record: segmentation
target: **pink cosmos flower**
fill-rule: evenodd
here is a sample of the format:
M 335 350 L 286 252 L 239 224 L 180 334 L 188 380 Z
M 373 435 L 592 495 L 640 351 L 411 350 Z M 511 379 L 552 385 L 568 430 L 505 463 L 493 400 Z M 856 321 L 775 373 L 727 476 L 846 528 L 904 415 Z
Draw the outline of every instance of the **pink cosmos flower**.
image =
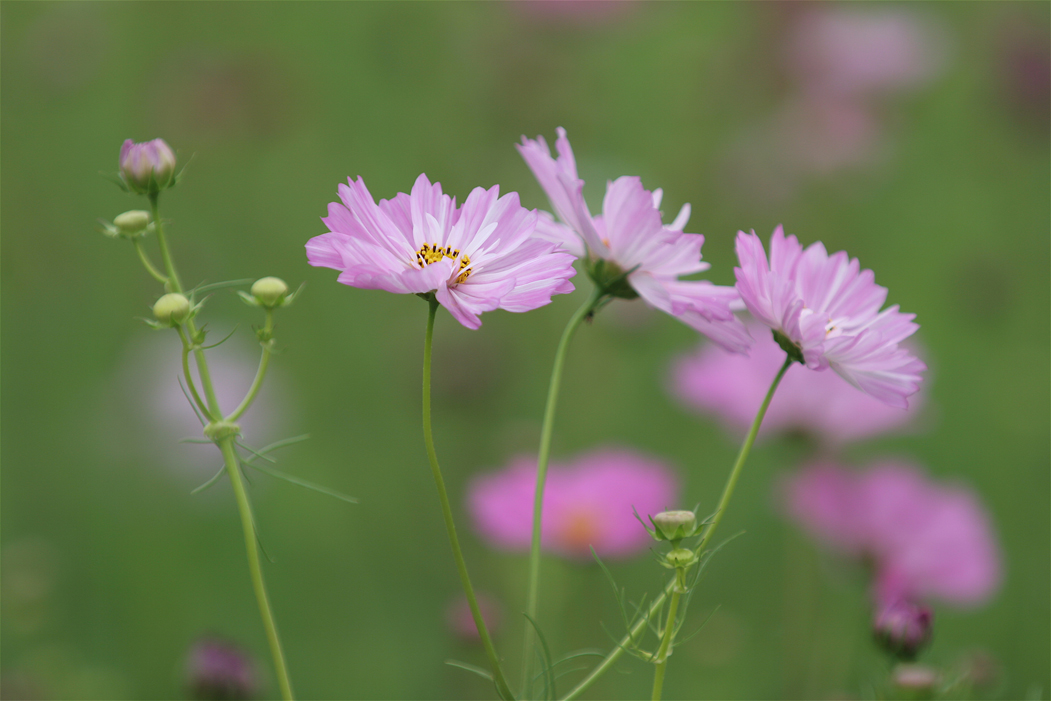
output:
M 547 550 L 569 558 L 590 560 L 592 546 L 601 557 L 626 558 L 643 550 L 652 542 L 648 533 L 634 516 L 633 507 L 644 517 L 677 505 L 678 482 L 669 468 L 655 459 L 624 449 L 604 449 L 583 455 L 570 464 L 550 463 L 543 505 L 541 544 Z M 494 546 L 502 549 L 526 551 L 530 548 L 536 471 L 536 456 L 519 456 L 504 470 L 475 477 L 468 489 L 468 506 L 477 531 Z
M 857 473 L 826 462 L 810 466 L 787 480 L 785 492 L 788 514 L 814 536 L 834 550 L 873 562 L 875 569 L 874 599 L 884 606 L 903 600 L 935 598 L 961 606 L 976 606 L 989 598 L 999 585 L 1001 570 L 998 548 L 986 512 L 973 492 L 959 485 L 944 486 L 927 479 L 919 468 L 904 463 L 883 461 Z
M 538 235 L 558 243 L 579 257 L 587 257 L 596 284 L 608 284 L 625 272 L 627 287 L 610 294 L 627 297 L 639 296 L 649 305 L 675 316 L 729 350 L 743 353 L 752 341 L 740 321 L 735 318 L 731 306 L 740 300 L 734 288 L 714 285 L 706 281 L 680 281 L 678 277 L 704 271 L 711 266 L 701 261 L 702 235 L 682 233 L 690 214 L 689 204 L 684 205 L 672 223 L 663 225 L 660 207 L 663 192 L 644 190 L 639 177 L 624 176 L 607 183 L 602 215 L 592 217 L 583 196 L 584 182 L 578 177 L 574 156 L 564 129 L 559 127 L 556 141 L 557 159 L 553 159 L 543 136 L 531 141 L 525 138 L 517 148 L 547 194 L 556 213 L 568 228 L 551 223 L 538 228 Z M 599 261 L 603 272 L 596 275 Z
M 919 392 L 913 397 L 907 410 L 891 406 L 853 387 L 835 373 L 814 371 L 794 364 L 787 372 L 772 399 L 760 430 L 759 437 L 796 430 L 809 434 L 826 446 L 838 446 L 907 427 L 914 422 L 925 401 L 925 393 Z M 749 429 L 774 377 L 785 360 L 786 354 L 762 325 L 753 322 L 748 328 L 755 342 L 748 356 L 727 353 L 716 346 L 705 344 L 693 352 L 677 359 L 672 367 L 670 390 L 688 406 L 718 416 L 730 430 L 743 434 Z
M 435 293 L 439 302 L 463 325 L 474 330 L 481 326 L 480 313 L 500 308 L 513 312 L 526 312 L 549 303 L 552 295 L 572 292 L 573 257 L 551 242 L 534 237 L 538 214 L 520 207 L 517 192 L 499 196 L 499 187 L 473 189 L 461 207 L 421 173 L 409 194 L 400 193 L 392 199 L 376 203 L 360 177 L 337 189 L 342 202 L 329 204 L 329 216 L 322 219 L 331 232 L 312 238 L 306 245 L 309 264 L 341 270 L 338 282 L 363 289 L 381 289 L 397 293 Z
M 778 225 L 772 237 L 769 263 L 760 239 L 754 234 L 737 233 L 736 249 L 740 264 L 735 270 L 738 290 L 746 306 L 754 317 L 785 337 L 798 348 L 807 366 L 814 370 L 832 369 L 850 383 L 889 405 L 907 408 L 906 397 L 917 392 L 925 364 L 897 344 L 920 328 L 912 320 L 915 315 L 899 313 L 897 304 L 881 311 L 888 290 L 875 284 L 872 270 L 860 271 L 857 259 L 851 259 L 842 251 L 829 256 L 820 241 L 804 249 L 794 235 L 785 238 L 782 227 Z

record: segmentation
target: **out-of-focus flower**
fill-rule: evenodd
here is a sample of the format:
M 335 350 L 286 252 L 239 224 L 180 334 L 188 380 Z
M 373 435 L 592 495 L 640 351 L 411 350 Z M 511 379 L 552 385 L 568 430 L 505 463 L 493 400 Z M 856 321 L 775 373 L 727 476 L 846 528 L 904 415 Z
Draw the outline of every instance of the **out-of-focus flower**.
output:
M 186 664 L 186 684 L 192 698 L 204 701 L 251 699 L 259 693 L 259 680 L 255 665 L 249 655 L 237 645 L 217 638 L 208 637 L 195 642 L 189 652 Z
M 941 29 L 910 10 L 891 8 L 824 7 L 802 14 L 790 31 L 787 41 L 787 66 L 802 90 L 853 96 L 902 91 L 923 84 L 939 73 L 946 59 L 946 39 Z
M 891 406 L 857 389 L 835 373 L 815 371 L 794 364 L 787 372 L 772 399 L 760 430 L 760 437 L 791 431 L 801 431 L 814 438 L 824 446 L 837 446 L 909 427 L 915 420 L 926 399 L 923 390 L 912 396 L 907 410 Z M 673 364 L 670 383 L 672 392 L 687 405 L 718 417 L 729 430 L 743 434 L 749 429 L 774 377 L 785 360 L 786 354 L 773 339 L 769 330 L 759 323 L 749 325 L 750 334 L 756 340 L 747 357 L 728 353 L 713 345 L 703 345 L 693 352 L 681 357 Z
M 139 194 L 154 194 L 175 184 L 176 174 L 176 156 L 163 139 L 155 139 L 142 143 L 136 143 L 129 139 L 122 144 L 119 161 L 122 180 L 129 189 Z
M 914 695 L 906 698 L 930 698 L 935 688 L 941 681 L 941 675 L 934 668 L 916 664 L 897 664 L 892 672 L 891 680 L 898 689 L 909 694 Z
M 782 335 L 797 348 L 808 367 L 814 370 L 824 370 L 830 367 L 850 383 L 889 405 L 907 408 L 906 398 L 917 391 L 925 365 L 899 344 L 919 328 L 912 320 L 915 315 L 900 313 L 896 304 L 880 312 L 888 290 L 875 284 L 872 270 L 861 271 L 857 259 L 850 259 L 844 251 L 829 256 L 822 243 L 817 242 L 804 249 L 794 236 L 785 237 L 780 225 L 772 236 L 769 263 L 760 238 L 754 234 L 737 233 L 736 249 L 740 265 L 735 270 L 738 290 L 746 306 L 754 317 Z
M 569 558 L 589 559 L 592 546 L 600 557 L 625 558 L 644 550 L 651 541 L 650 535 L 634 516 L 633 508 L 641 514 L 657 513 L 677 502 L 678 482 L 669 468 L 657 460 L 626 449 L 603 449 L 586 454 L 567 464 L 550 463 L 543 505 L 541 545 L 547 550 Z M 515 459 L 505 470 L 476 477 L 468 489 L 468 505 L 477 531 L 494 546 L 510 550 L 528 550 L 531 540 L 533 503 L 536 478 L 536 457 L 523 456 Z
M 927 606 L 916 603 L 908 599 L 896 599 L 878 605 L 873 620 L 873 633 L 878 643 L 891 654 L 900 659 L 907 660 L 915 659 L 918 652 L 930 642 L 932 631 L 933 614 Z
M 672 223 L 663 225 L 660 207 L 663 192 L 644 190 L 639 177 L 624 176 L 607 183 L 602 215 L 592 217 L 583 196 L 584 182 L 578 177 L 575 159 L 564 129 L 559 127 L 556 141 L 557 159 L 551 157 L 549 148 L 542 136 L 534 140 L 525 139 L 517 148 L 548 196 L 557 215 L 568 227 L 549 226 L 538 228 L 538 234 L 556 241 L 579 257 L 586 257 L 589 275 L 612 295 L 628 298 L 640 297 L 648 304 L 678 318 L 729 350 L 743 352 L 750 345 L 750 338 L 740 321 L 735 318 L 731 306 L 739 300 L 734 288 L 713 285 L 706 281 L 681 281 L 678 277 L 704 271 L 711 266 L 701 261 L 702 235 L 683 233 L 690 214 L 690 205 L 684 205 Z
M 939 599 L 959 606 L 975 606 L 987 600 L 997 589 L 1001 576 L 1000 555 L 987 515 L 974 492 L 957 485 L 942 485 L 928 480 L 917 467 L 897 462 L 879 462 L 858 473 L 829 463 L 816 464 L 799 472 L 787 481 L 785 493 L 788 514 L 811 534 L 835 550 L 873 563 L 875 570 L 874 599 L 884 606 L 903 600 Z
M 467 598 L 461 595 L 446 608 L 446 620 L 450 630 L 459 640 L 466 642 L 478 642 L 480 638 Z M 496 635 L 502 620 L 500 608 L 496 601 L 485 593 L 477 592 L 476 599 L 487 628 L 492 635 Z
M 377 206 L 361 178 L 337 189 L 343 203 L 330 203 L 328 217 L 323 220 L 331 232 L 312 238 L 306 245 L 309 264 L 341 270 L 338 282 L 355 287 L 416 294 L 434 292 L 439 302 L 463 325 L 474 330 L 481 325 L 479 314 L 499 308 L 514 312 L 528 311 L 549 303 L 552 295 L 572 292 L 573 257 L 553 243 L 534 237 L 538 214 L 520 207 L 517 192 L 499 198 L 499 187 L 473 189 L 460 209 L 453 198 L 443 194 L 439 183 L 431 184 L 425 175 L 419 175 L 409 195 L 400 192 L 393 200 L 381 200 Z

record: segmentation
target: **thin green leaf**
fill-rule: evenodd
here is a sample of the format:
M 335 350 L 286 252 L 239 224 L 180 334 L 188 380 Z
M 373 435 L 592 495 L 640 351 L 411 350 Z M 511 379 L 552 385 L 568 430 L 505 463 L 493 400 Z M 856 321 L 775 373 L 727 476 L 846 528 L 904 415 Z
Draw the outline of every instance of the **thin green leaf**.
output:
M 236 445 L 246 450 L 251 453 L 256 457 L 261 458 L 271 463 L 276 463 L 277 461 L 273 458 L 261 453 L 256 451 L 241 441 L 237 441 Z M 252 462 L 250 457 L 249 459 L 244 461 L 244 462 L 248 463 Z
M 527 614 L 523 612 L 523 614 L 532 625 L 536 632 L 542 649 L 545 675 L 545 698 L 553 700 L 557 695 L 552 667 L 552 660 L 549 647 L 545 638 L 539 626 L 534 619 Z
M 480 667 L 456 660 L 451 659 L 447 659 L 444 664 L 473 673 L 490 681 L 494 681 L 493 675 L 488 671 Z
M 259 454 L 266 454 L 274 450 L 309 439 L 310 435 L 308 434 L 302 434 L 302 435 L 291 437 L 274 442 L 256 451 Z
M 222 466 L 214 476 L 204 483 L 191 491 L 190 495 L 195 495 L 207 489 L 219 480 L 225 472 L 225 466 Z
M 612 586 L 618 605 L 621 611 L 625 628 L 630 630 L 630 625 L 625 607 L 623 601 L 623 593 L 616 583 L 611 573 L 598 556 L 594 548 L 589 546 L 591 550 L 593 557 L 604 573 Z
M 331 489 L 287 474 L 270 467 L 250 462 L 246 462 L 246 464 L 273 477 L 284 480 L 302 487 L 316 491 L 342 500 L 347 502 L 357 504 L 359 500 Z
M 181 375 L 177 375 L 177 378 L 180 388 L 201 424 L 203 428 L 206 424 L 206 422 L 201 414 L 192 398 L 183 383 L 183 379 Z
M 212 349 L 222 344 L 228 340 L 236 331 L 239 325 L 238 323 L 231 331 L 228 335 L 219 341 L 213 344 L 202 347 L 202 350 Z
M 719 608 L 718 604 L 703 622 L 698 627 L 696 630 L 684 638 L 677 640 L 676 644 L 680 645 L 685 643 L 697 635 L 705 626 L 714 614 Z
M 240 279 L 201 285 L 191 290 L 191 294 L 204 293 L 202 292 L 218 289 L 240 286 L 253 283 L 254 279 Z

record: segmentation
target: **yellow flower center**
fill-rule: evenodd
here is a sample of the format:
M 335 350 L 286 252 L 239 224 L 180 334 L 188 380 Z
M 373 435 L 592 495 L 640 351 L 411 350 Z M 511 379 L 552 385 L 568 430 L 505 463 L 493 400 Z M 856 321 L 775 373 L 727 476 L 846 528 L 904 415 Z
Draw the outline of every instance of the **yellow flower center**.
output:
M 596 522 L 596 516 L 588 509 L 578 508 L 569 514 L 562 525 L 560 537 L 565 548 L 576 553 L 589 553 L 591 547 L 600 533 L 600 528 Z
M 424 243 L 416 253 L 416 259 L 421 269 L 428 265 L 439 261 L 445 258 L 453 259 L 460 258 L 459 269 L 459 274 L 456 279 L 456 283 L 462 283 L 469 277 L 472 271 L 470 267 L 471 262 L 469 257 L 465 254 L 461 256 L 461 252 L 457 249 L 452 249 L 449 245 L 443 248 L 435 244 Z

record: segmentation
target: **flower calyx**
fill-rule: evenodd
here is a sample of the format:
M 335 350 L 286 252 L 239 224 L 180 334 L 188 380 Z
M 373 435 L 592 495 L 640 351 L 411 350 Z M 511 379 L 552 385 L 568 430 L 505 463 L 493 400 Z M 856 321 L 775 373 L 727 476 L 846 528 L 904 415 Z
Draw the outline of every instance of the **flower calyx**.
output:
M 630 300 L 636 299 L 640 296 L 631 285 L 627 278 L 635 269 L 625 271 L 613 261 L 600 258 L 588 259 L 586 266 L 586 272 L 604 296 L 612 297 Z
M 254 281 L 249 294 L 239 290 L 239 295 L 244 302 L 250 306 L 261 307 L 268 310 L 289 306 L 300 293 L 306 283 L 302 284 L 297 290 L 289 295 L 289 286 L 280 278 L 269 276 Z
M 206 425 L 203 430 L 204 435 L 209 439 L 217 443 L 226 438 L 240 434 L 240 426 L 235 422 L 224 420 L 210 422 Z
M 800 346 L 794 342 L 787 336 L 776 329 L 772 331 L 774 339 L 778 344 L 788 355 L 791 360 L 806 365 L 805 360 Z
M 112 223 L 100 220 L 100 232 L 111 238 L 120 238 L 133 239 L 144 236 L 153 230 L 153 225 L 150 219 L 149 212 L 142 210 L 130 210 L 115 217 Z

